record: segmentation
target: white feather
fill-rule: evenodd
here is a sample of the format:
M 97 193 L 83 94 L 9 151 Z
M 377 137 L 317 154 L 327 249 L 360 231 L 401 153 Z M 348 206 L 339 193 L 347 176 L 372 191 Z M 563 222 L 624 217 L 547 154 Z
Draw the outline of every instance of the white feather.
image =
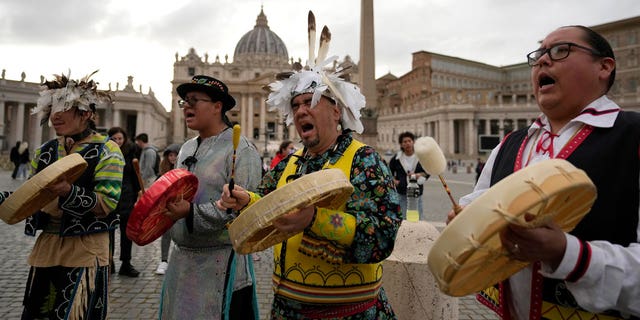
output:
M 327 26 L 324 26 L 322 31 L 321 33 L 318 54 L 316 58 L 316 63 L 319 63 L 324 61 L 328 53 L 331 38 L 331 34 Z
M 342 108 L 342 121 L 343 128 L 362 133 L 364 129 L 360 119 L 360 110 L 366 106 L 365 98 L 356 85 L 345 81 L 336 73 L 324 69 L 339 58 L 334 55 L 327 59 L 331 35 L 327 26 L 323 28 L 317 56 L 314 56 L 315 48 L 315 18 L 310 10 L 308 31 L 309 35 L 309 59 L 307 63 L 309 67 L 294 73 L 288 78 L 274 82 L 269 85 L 271 92 L 266 102 L 272 110 L 278 109 L 285 118 L 285 122 L 288 126 L 293 123 L 293 116 L 291 108 L 291 101 L 297 95 L 305 93 L 313 93 L 311 104 L 312 108 L 316 106 L 322 95 L 326 95 L 337 101 Z
M 316 30 L 315 17 L 312 11 L 309 11 L 308 18 L 308 46 L 309 44 L 308 58 L 307 65 L 310 65 L 314 63 L 315 59 L 315 48 L 316 34 Z

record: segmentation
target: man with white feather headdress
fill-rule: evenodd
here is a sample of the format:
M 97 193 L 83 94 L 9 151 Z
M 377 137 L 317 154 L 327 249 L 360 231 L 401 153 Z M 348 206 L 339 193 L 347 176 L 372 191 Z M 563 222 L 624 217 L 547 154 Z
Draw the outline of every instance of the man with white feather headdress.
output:
M 220 207 L 239 210 L 251 205 L 263 196 L 303 175 L 329 168 L 340 168 L 349 179 L 355 190 L 349 199 L 337 210 L 313 206 L 289 213 L 275 220 L 272 225 L 280 231 L 297 234 L 280 244 L 274 245 L 274 298 L 271 315 L 272 319 L 307 319 L 330 318 L 353 319 L 394 319 L 395 315 L 381 286 L 381 262 L 391 254 L 398 229 L 402 220 L 398 197 L 390 171 L 375 150 L 352 137 L 352 130 L 361 133 L 360 111 L 365 105 L 365 99 L 357 86 L 340 78 L 340 74 L 325 70 L 337 57 L 326 58 L 330 39 L 328 27 L 323 28 L 317 58 L 315 54 L 315 17 L 309 12 L 309 66 L 299 71 L 278 75 L 279 80 L 270 85 L 271 93 L 267 101 L 272 109 L 279 109 L 286 118 L 287 125 L 294 124 L 304 147 L 283 160 L 272 170 L 267 173 L 256 193 L 248 192 L 236 185 L 231 198 L 227 187 L 218 203 Z M 317 274 L 322 276 L 299 276 Z

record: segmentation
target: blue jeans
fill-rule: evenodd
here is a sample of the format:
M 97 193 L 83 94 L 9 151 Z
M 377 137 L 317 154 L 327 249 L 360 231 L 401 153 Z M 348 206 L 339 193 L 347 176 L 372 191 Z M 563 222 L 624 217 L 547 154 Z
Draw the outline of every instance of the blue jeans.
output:
M 170 231 L 168 230 L 162 235 L 161 240 L 161 261 L 163 261 L 167 262 L 169 257 L 169 253 L 171 241 Z
M 19 165 L 16 177 L 17 179 L 21 179 L 24 180 L 29 178 L 29 165 L 28 163 L 24 163 Z
M 407 208 L 407 196 L 402 194 L 399 194 L 400 200 L 401 211 L 405 220 L 407 217 L 407 212 L 406 214 Z M 421 194 L 418 198 L 418 206 L 419 218 L 421 221 L 425 221 L 427 219 L 424 217 L 423 210 L 423 201 L 422 196 Z

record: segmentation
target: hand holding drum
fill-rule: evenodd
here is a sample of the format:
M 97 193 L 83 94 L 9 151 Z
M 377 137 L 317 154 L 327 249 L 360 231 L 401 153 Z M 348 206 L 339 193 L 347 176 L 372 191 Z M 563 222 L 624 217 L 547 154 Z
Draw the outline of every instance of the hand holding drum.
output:
M 57 199 L 59 196 L 56 184 L 62 185 L 66 188 L 83 174 L 88 165 L 84 159 L 80 154 L 74 153 L 59 159 L 29 179 L 7 198 L 0 206 L 0 218 L 8 224 L 15 224 L 31 216 L 54 201 L 53 206 L 57 206 Z
M 273 191 L 248 207 L 228 226 L 229 235 L 234 249 L 241 254 L 246 254 L 264 250 L 297 234 L 300 231 L 290 231 L 278 229 L 274 222 L 285 215 L 312 206 L 333 209 L 337 209 L 347 201 L 353 192 L 353 187 L 343 171 L 336 168 L 330 168 L 305 175 Z M 223 207 L 222 202 L 218 201 L 218 206 Z
M 564 233 L 572 230 L 589 211 L 595 200 L 597 190 L 586 173 L 565 160 L 559 159 L 550 159 L 528 166 L 513 173 L 495 184 L 465 207 L 460 213 L 442 232 L 429 251 L 428 262 L 429 268 L 439 284 L 441 291 L 451 296 L 464 296 L 486 288 L 507 278 L 528 265 L 528 261 L 519 260 L 514 254 L 518 250 L 523 251 L 528 248 L 509 247 L 501 239 L 501 234 L 511 223 L 526 228 L 535 228 L 553 221 Z
M 198 183 L 198 178 L 186 169 L 177 168 L 169 171 L 160 177 L 140 198 L 136 203 L 130 215 L 126 232 L 127 236 L 139 246 L 143 246 L 154 241 L 167 231 L 174 223 L 173 219 L 167 214 L 168 210 L 167 205 L 177 201 L 183 199 L 189 202 L 193 200 L 197 191 Z

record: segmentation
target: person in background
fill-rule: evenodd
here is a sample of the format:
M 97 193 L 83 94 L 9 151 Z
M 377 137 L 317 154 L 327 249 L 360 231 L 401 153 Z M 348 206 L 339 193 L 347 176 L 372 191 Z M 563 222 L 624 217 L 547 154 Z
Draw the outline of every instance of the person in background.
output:
M 485 163 L 479 158 L 477 158 L 477 161 L 475 169 L 476 175 L 476 176 L 475 180 L 477 184 L 477 182 L 479 179 L 481 173 L 484 167 Z
M 155 168 L 159 167 L 158 158 L 158 152 L 155 146 L 152 146 L 149 142 L 149 136 L 145 133 L 141 133 L 135 137 L 135 142 L 139 147 L 141 149 L 141 153 L 139 161 L 141 174 L 143 181 L 145 189 L 149 188 L 158 177 L 158 173 Z
M 28 142 L 24 141 L 20 145 L 18 149 L 19 161 L 19 166 L 17 174 L 17 179 L 22 180 L 29 178 L 29 167 L 30 157 L 29 146 Z
M 499 181 L 513 172 L 529 165 L 553 158 L 565 159 L 588 175 L 597 188 L 597 197 L 590 210 L 572 231 L 564 233 L 552 219 L 537 227 L 527 227 L 511 224 L 500 234 L 503 247 L 507 249 L 513 258 L 531 264 L 494 288 L 481 293 L 479 298 L 505 319 L 555 319 L 565 314 L 566 318 L 595 319 L 640 319 L 640 234 L 639 213 L 640 191 L 638 182 L 640 178 L 640 114 L 624 110 L 606 96 L 615 80 L 616 62 L 612 48 L 605 38 L 591 29 L 583 26 L 567 26 L 556 29 L 545 37 L 538 48 L 527 55 L 535 98 L 542 113 L 529 127 L 512 132 L 491 152 L 473 192 L 459 200 L 462 205 L 470 203 Z M 449 220 L 455 217 L 455 213 L 449 212 Z
M 159 171 L 161 176 L 168 172 L 176 167 L 177 159 L 178 154 L 180 149 L 180 145 L 174 144 L 169 146 L 164 150 L 162 159 L 160 163 Z M 169 232 L 165 232 L 161 238 L 161 261 L 156 269 L 155 274 L 160 275 L 164 275 L 168 267 L 168 263 L 171 240 Z
M 126 235 L 127 224 L 132 210 L 138 197 L 138 193 L 141 189 L 138 179 L 133 166 L 133 159 L 138 159 L 140 156 L 140 149 L 136 144 L 129 140 L 126 131 L 120 127 L 113 127 L 108 130 L 108 137 L 118 144 L 122 152 L 125 162 L 122 181 L 121 196 L 115 211 L 119 215 L 120 221 L 120 254 L 121 266 L 117 274 L 130 277 L 138 277 L 140 272 L 131 264 L 133 242 Z
M 279 149 L 276 153 L 270 164 L 270 169 L 273 169 L 279 162 L 287 157 L 295 151 L 295 149 L 292 141 L 288 140 L 285 140 L 280 144 Z
M 14 168 L 12 174 L 12 179 L 16 179 L 17 173 L 19 169 L 20 163 L 19 154 L 18 150 L 20 145 L 20 141 L 17 141 L 15 146 L 10 150 L 10 161 L 14 164 Z
M 233 133 L 232 126 L 225 113 L 235 106 L 235 99 L 229 94 L 227 86 L 217 79 L 203 75 L 195 75 L 190 82 L 179 85 L 176 89 L 181 98 L 179 102 L 187 127 L 197 132 L 197 136 L 185 142 L 180 149 L 176 167 L 186 169 L 198 177 L 198 187 L 194 199 L 190 202 L 183 200 L 167 204 L 168 214 L 175 222 L 170 230 L 171 238 L 174 242 L 163 284 L 160 319 L 258 319 L 258 310 L 252 259 L 247 255 L 235 254 L 227 230 L 227 224 L 234 220 L 237 213 L 217 208 L 213 203 L 220 195 L 224 184 L 228 183 L 231 175 L 233 148 Z M 241 136 L 236 150 L 235 173 L 234 183 L 249 186 L 249 190 L 255 190 L 261 178 L 261 164 L 258 152 L 245 137 Z
M 401 149 L 397 154 L 393 156 L 389 163 L 389 167 L 393 175 L 396 188 L 400 197 L 400 204 L 405 218 L 407 211 L 407 186 L 411 175 L 415 175 L 418 182 L 419 188 L 418 209 L 420 220 L 424 220 L 422 195 L 424 190 L 423 182 L 430 177 L 419 162 L 414 150 L 415 135 L 410 132 L 404 132 L 399 135 L 398 141 Z
M 80 80 L 71 80 L 64 75 L 43 83 L 34 113 L 41 112 L 43 121 L 55 130 L 57 137 L 45 143 L 36 150 L 31 164 L 34 173 L 40 172 L 56 161 L 73 153 L 81 155 L 88 165 L 80 177 L 74 182 L 68 181 L 63 177 L 47 186 L 48 190 L 57 195 L 57 199 L 26 220 L 25 234 L 35 236 L 37 230 L 43 230 L 38 236 L 28 260 L 30 269 L 25 292 L 22 319 L 108 319 L 109 231 L 118 227 L 118 218 L 114 211 L 120 197 L 124 159 L 117 144 L 95 131 L 96 105 L 110 98 L 106 93 L 97 91 L 97 84 L 87 76 Z

